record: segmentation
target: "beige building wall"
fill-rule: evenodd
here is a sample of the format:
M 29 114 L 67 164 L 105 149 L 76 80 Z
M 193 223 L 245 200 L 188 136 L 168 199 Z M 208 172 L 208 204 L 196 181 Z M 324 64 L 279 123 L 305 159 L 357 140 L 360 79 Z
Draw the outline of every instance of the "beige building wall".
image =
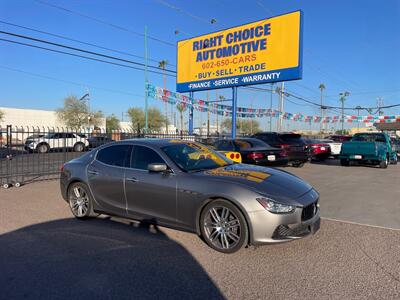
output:
M 0 110 L 4 112 L 4 120 L 0 124 L 1 127 L 5 127 L 7 125 L 11 125 L 14 127 L 45 127 L 57 127 L 61 128 L 67 126 L 60 120 L 59 120 L 55 111 L 42 110 L 30 109 L 12 108 L 6 107 L 0 107 Z M 102 119 L 102 124 L 98 127 L 105 128 L 105 118 Z

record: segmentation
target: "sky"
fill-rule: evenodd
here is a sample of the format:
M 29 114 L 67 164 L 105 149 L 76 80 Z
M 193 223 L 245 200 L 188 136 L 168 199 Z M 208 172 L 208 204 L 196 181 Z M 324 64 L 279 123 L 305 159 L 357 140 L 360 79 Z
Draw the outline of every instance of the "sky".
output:
M 167 59 L 169 69 L 176 69 L 176 41 L 300 9 L 304 12 L 303 53 L 303 79 L 284 83 L 288 91 L 314 102 L 319 102 L 319 83 L 326 85 L 324 104 L 339 107 L 339 93 L 345 91 L 351 92 L 345 106 L 376 106 L 377 97 L 382 97 L 385 105 L 400 104 L 400 0 L 373 1 L 369 0 L 342 0 L 332 1 L 310 0 L 249 0 L 245 1 L 211 0 L 194 1 L 172 0 L 114 0 L 0 0 L 0 30 L 30 36 L 140 62 L 144 61 L 144 29 L 147 25 L 149 37 L 148 53 L 151 65 L 158 65 L 158 61 Z M 69 95 L 83 96 L 89 90 L 91 108 L 103 111 L 107 116 L 113 113 L 121 118 L 128 107 L 144 107 L 144 71 L 125 68 L 10 43 L 0 40 L 0 106 L 52 110 L 61 107 L 65 97 Z M 268 109 L 270 96 L 268 92 L 253 91 L 240 88 L 238 94 L 238 106 Z M 286 112 L 319 115 L 319 108 L 288 96 L 285 106 Z M 27 27 L 118 50 L 135 56 L 112 52 L 13 26 L 4 22 Z M 163 81 L 161 74 L 149 74 L 149 82 L 162 87 Z M 206 120 L 206 114 L 195 112 L 195 126 Z M 167 77 L 167 88 L 175 92 L 175 78 Z M 383 110 L 386 114 L 400 114 L 400 107 Z M 149 98 L 149 105 L 163 109 L 163 104 Z M 230 98 L 231 89 L 218 90 L 218 94 Z M 286 125 L 289 130 L 301 125 L 289 121 Z M 206 99 L 206 92 L 197 92 L 195 98 Z M 17 38 L 0 34 L 0 38 L 23 41 Z M 278 97 L 274 95 L 273 107 L 277 108 Z M 210 91 L 210 98 L 216 97 L 216 91 Z M 266 120 L 261 120 L 261 127 L 267 126 Z M 45 4 L 53 4 L 65 9 L 56 8 Z M 330 111 L 328 115 L 337 115 L 339 112 Z M 347 114 L 355 115 L 357 111 L 347 111 Z M 216 19 L 212 25 L 210 19 Z

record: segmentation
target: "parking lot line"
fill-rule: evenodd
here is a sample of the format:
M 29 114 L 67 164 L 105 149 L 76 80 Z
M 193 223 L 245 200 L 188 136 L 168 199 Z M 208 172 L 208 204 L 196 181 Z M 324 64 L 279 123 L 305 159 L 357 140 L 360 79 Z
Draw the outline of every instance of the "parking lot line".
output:
M 388 227 L 380 226 L 376 225 L 372 225 L 368 224 L 355 222 L 351 221 L 343 220 L 334 219 L 334 218 L 321 217 L 321 219 L 338 222 L 349 224 L 364 226 L 376 228 L 383 229 L 391 230 L 396 231 L 400 231 L 400 229 Z

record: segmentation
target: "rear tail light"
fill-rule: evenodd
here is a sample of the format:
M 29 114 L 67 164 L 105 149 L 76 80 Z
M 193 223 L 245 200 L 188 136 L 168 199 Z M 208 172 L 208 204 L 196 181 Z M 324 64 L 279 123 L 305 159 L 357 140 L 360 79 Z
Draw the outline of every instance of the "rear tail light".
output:
M 60 172 L 63 172 L 64 170 L 64 165 L 65 164 L 61 165 L 60 170 Z
M 290 145 L 286 144 L 282 144 L 279 146 L 283 149 L 286 149 L 290 147 Z
M 231 153 L 230 155 L 230 159 L 234 159 L 235 158 L 235 154 Z
M 262 153 L 251 153 L 247 155 L 248 158 L 253 159 L 257 159 L 264 158 L 264 154 Z
M 235 155 L 236 159 L 239 159 L 240 158 L 240 154 L 238 153 Z

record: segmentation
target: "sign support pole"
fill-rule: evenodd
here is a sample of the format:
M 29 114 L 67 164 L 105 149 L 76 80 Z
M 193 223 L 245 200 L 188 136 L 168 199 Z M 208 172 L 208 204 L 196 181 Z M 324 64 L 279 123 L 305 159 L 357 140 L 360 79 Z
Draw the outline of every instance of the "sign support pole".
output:
M 237 106 L 237 87 L 233 87 L 232 90 L 232 125 L 231 134 L 233 139 L 236 138 L 236 124 Z
M 193 133 L 193 104 L 194 92 L 192 91 L 193 92 L 189 92 L 189 95 L 191 103 L 192 104 L 189 109 L 189 135 L 192 135 Z
M 148 48 L 147 41 L 147 25 L 145 25 L 144 32 L 144 46 L 145 66 L 144 70 L 145 84 L 145 130 L 149 129 L 148 128 L 148 76 L 147 72 L 148 66 L 148 51 L 147 46 Z

